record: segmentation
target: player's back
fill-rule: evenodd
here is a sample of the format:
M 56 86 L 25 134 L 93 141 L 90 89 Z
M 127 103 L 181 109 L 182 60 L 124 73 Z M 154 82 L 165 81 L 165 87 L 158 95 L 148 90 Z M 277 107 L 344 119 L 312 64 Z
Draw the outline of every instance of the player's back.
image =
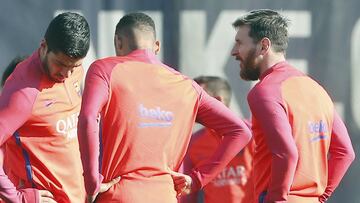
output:
M 291 124 L 295 141 L 297 145 L 299 156 L 297 167 L 290 193 L 289 201 L 291 202 L 292 195 L 301 196 L 312 196 L 316 198 L 323 194 L 327 185 L 327 177 L 328 171 L 327 158 L 330 144 L 333 119 L 334 107 L 330 98 L 324 89 L 313 80 L 308 77 L 294 78 L 284 82 L 283 87 L 283 96 L 287 103 L 290 124 Z M 293 92 L 295 88 L 297 91 Z
M 327 184 L 327 174 L 328 170 L 327 163 L 327 157 L 331 136 L 331 132 L 333 120 L 333 104 L 330 98 L 326 92 L 320 85 L 310 78 L 302 74 L 286 64 L 283 65 L 273 70 L 273 72 L 265 77 L 249 95 L 251 97 L 256 94 L 260 95 L 273 94 L 272 97 L 282 105 L 289 119 L 294 139 L 297 146 L 299 157 L 294 178 L 289 195 L 288 202 L 304 202 L 316 200 L 324 191 Z M 258 123 L 254 118 L 253 134 L 257 145 L 254 157 L 254 166 L 256 195 L 260 193 L 267 187 L 270 175 L 269 167 L 271 158 L 270 153 L 266 146 L 263 136 Z
M 189 79 L 172 69 L 167 67 L 159 62 L 137 56 L 133 55 L 126 57 L 116 57 L 104 59 L 104 63 L 109 65 L 107 70 L 110 74 L 109 80 L 110 86 L 109 98 L 102 115 L 102 143 L 103 147 L 101 172 L 104 176 L 104 182 L 121 175 L 121 181 L 105 193 L 99 196 L 99 201 L 105 202 L 109 200 L 123 202 L 176 202 L 176 194 L 169 170 L 177 171 L 186 151 L 197 112 L 198 98 L 198 93 L 193 86 L 193 81 Z

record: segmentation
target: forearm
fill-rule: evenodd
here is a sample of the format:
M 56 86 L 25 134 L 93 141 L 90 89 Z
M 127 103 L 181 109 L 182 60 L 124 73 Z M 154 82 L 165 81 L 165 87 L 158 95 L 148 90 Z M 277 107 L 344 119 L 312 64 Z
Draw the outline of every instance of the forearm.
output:
M 90 67 L 87 73 L 82 101 L 81 109 L 79 117 L 78 129 L 78 133 L 81 156 L 84 172 L 84 178 L 86 191 L 88 195 L 94 195 L 99 191 L 102 180 L 102 176 L 99 173 L 99 138 L 99 125 L 98 116 L 108 99 L 109 91 L 108 81 L 109 77 L 103 70 L 102 66 L 95 62 Z
M 267 194 L 265 198 L 265 202 L 286 202 L 288 193 L 290 189 L 294 177 L 298 159 L 298 153 L 295 141 L 292 134 L 292 129 L 288 119 L 287 114 L 281 102 L 276 98 L 269 97 L 259 99 L 251 97 L 249 99 L 249 104 L 253 115 L 253 119 L 255 119 L 259 125 L 262 134 L 271 155 L 271 163 L 270 168 L 263 169 L 264 170 L 270 170 L 270 178 L 267 190 Z M 261 171 L 262 169 L 256 169 Z
M 81 158 L 82 163 L 84 172 L 84 178 L 86 191 L 88 195 L 93 195 L 97 193 L 100 187 L 101 181 L 100 183 L 99 164 L 99 137 L 98 130 L 99 130 L 97 121 L 95 116 L 86 116 L 80 113 L 79 122 L 78 134 L 79 138 L 79 143 Z
M 1 161 L 0 165 L 0 197 L 7 202 L 22 203 L 30 203 L 39 202 L 38 193 L 36 189 L 31 188 L 27 189 L 23 189 L 18 191 L 14 185 L 9 179 L 5 173 L 3 169 L 3 166 L 4 152 L 2 148 L 0 150 L 0 156 Z
M 221 172 L 221 171 L 246 145 L 250 139 L 250 134 L 242 134 L 244 135 L 225 136 L 214 154 L 210 159 L 201 165 L 193 169 L 191 176 L 194 179 L 195 187 L 194 189 L 196 190 L 203 187 L 213 179 L 217 174 Z
M 1 96 L 0 105 L 0 143 L 1 147 L 0 180 L 0 194 L 1 198 L 9 202 L 38 202 L 39 198 L 38 191 L 33 188 L 23 189 L 17 190 L 15 186 L 4 172 L 3 163 L 5 152 L 4 153 L 5 142 L 11 137 L 13 133 L 23 125 L 30 117 L 32 112 L 32 108 L 36 94 L 23 91 L 12 92 L 5 88 Z
M 288 193 L 292 184 L 298 159 L 298 154 L 296 149 L 286 151 L 281 154 L 272 154 L 271 171 L 271 175 L 265 202 L 286 202 L 287 200 Z
M 355 155 L 350 154 L 349 157 L 345 158 L 330 158 L 328 161 L 329 168 L 328 175 L 328 184 L 323 195 L 319 198 L 320 202 L 324 202 L 330 197 L 337 187 L 351 164 Z
M 327 186 L 323 195 L 318 199 L 322 202 L 325 202 L 331 195 L 339 184 L 349 167 L 352 162 L 355 158 L 355 153 L 353 148 L 345 125 L 338 114 L 337 114 L 335 110 L 334 114 L 334 118 L 332 132 L 331 140 L 329 150 L 330 155 L 328 161 L 328 181 Z

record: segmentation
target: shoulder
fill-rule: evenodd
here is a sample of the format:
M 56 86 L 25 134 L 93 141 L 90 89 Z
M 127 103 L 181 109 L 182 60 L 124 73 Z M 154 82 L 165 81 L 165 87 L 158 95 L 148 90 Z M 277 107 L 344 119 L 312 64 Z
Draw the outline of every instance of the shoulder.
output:
M 111 72 L 115 69 L 113 68 L 118 68 L 123 67 L 123 64 L 128 63 L 126 62 L 132 61 L 129 57 L 123 56 L 111 56 L 113 57 L 108 57 L 96 60 L 90 65 L 89 69 L 87 74 L 107 75 L 111 74 Z
M 250 105 L 250 103 L 253 103 L 258 101 L 267 100 L 277 100 L 281 99 L 281 89 L 280 84 L 270 83 L 264 83 L 260 81 L 260 82 L 253 87 L 250 91 L 247 98 Z
M 250 102 L 258 100 L 281 100 L 282 87 L 285 81 L 292 78 L 304 76 L 307 77 L 305 74 L 296 69 L 290 65 L 286 63 L 285 62 L 282 66 L 274 70 L 269 74 L 267 75 L 252 88 L 248 95 L 248 101 Z
M 182 84 L 182 87 L 188 87 L 183 89 L 190 90 L 197 95 L 198 98 L 201 98 L 204 90 L 191 78 L 186 75 L 185 75 L 173 68 L 167 65 L 162 63 L 157 63 L 159 64 L 152 64 L 158 66 L 159 68 L 158 70 L 162 72 L 169 77 L 168 78 L 168 79 L 179 84 Z
M 37 57 L 33 55 L 37 54 L 35 53 L 30 57 L 26 59 L 16 67 L 12 74 L 9 78 L 10 81 L 14 81 L 19 85 L 35 86 L 39 86 L 42 78 L 44 76 L 44 72 L 41 70 L 42 66 L 40 59 Z
M 90 72 L 101 70 L 116 64 L 112 58 L 114 57 L 107 57 L 109 58 L 98 59 L 96 60 L 90 65 L 88 73 L 90 70 Z
M 39 92 L 39 85 L 40 81 L 27 81 L 20 77 L 12 77 L 7 80 L 7 81 L 3 89 L 2 88 L 0 103 L 1 101 L 1 106 L 8 106 L 10 103 L 15 104 L 22 104 L 25 106 L 23 107 L 28 107 L 34 103 Z
M 33 56 L 25 60 L 16 67 L 14 71 L 11 75 L 7 80 L 2 91 L 2 94 L 9 96 L 15 93 L 19 93 L 21 95 L 29 97 L 35 96 L 39 91 L 41 81 L 44 75 L 42 71 L 40 70 L 41 66 L 40 61 Z

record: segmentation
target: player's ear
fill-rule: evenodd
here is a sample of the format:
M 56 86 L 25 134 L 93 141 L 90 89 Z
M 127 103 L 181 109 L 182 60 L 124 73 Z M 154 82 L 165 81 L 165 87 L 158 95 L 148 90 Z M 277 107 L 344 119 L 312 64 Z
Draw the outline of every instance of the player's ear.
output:
M 154 53 L 157 55 L 159 53 L 160 49 L 160 41 L 156 40 L 153 47 Z
M 225 103 L 224 97 L 217 95 L 219 96 L 214 96 L 214 98 L 223 103 Z
M 114 44 L 116 55 L 120 55 L 117 53 L 120 53 L 120 51 L 122 48 L 122 44 L 121 40 L 119 36 L 115 34 L 114 37 Z
M 47 43 L 45 39 L 42 39 L 40 43 L 40 54 L 41 56 L 45 56 L 47 54 L 48 48 Z
M 271 46 L 271 40 L 269 38 L 265 37 L 262 39 L 261 40 L 259 46 L 260 44 L 260 54 L 263 55 L 264 55 L 270 50 Z

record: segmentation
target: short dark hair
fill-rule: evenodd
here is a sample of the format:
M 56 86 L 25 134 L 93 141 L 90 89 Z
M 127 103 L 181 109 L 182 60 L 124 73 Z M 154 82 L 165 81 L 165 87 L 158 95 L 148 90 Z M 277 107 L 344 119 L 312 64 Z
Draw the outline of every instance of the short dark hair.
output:
M 244 25 L 248 25 L 250 28 L 249 36 L 255 41 L 253 42 L 258 42 L 265 37 L 269 38 L 272 42 L 273 50 L 276 52 L 283 52 L 287 49 L 288 43 L 288 28 L 289 20 L 281 15 L 277 12 L 269 9 L 262 9 L 256 10 L 250 12 L 246 15 L 236 20 L 233 24 L 234 27 L 237 28 Z
M 224 101 L 226 105 L 229 105 L 231 100 L 231 88 L 228 82 L 224 79 L 220 77 L 214 76 L 201 76 L 194 78 L 194 81 L 200 85 L 200 86 L 203 85 L 205 86 L 206 90 L 210 96 L 223 96 L 225 101 Z
M 133 12 L 127 14 L 120 19 L 116 26 L 115 35 L 121 36 L 125 36 L 128 39 L 132 49 L 137 49 L 137 43 L 134 34 L 134 29 L 135 29 L 148 33 L 150 32 L 153 36 L 154 41 L 156 38 L 156 33 L 155 24 L 152 18 L 144 13 L 138 12 Z
M 7 79 L 15 69 L 16 66 L 21 62 L 27 58 L 27 56 L 16 56 L 16 57 L 11 60 L 11 61 L 5 69 L 2 75 L 1 83 L 1 87 L 3 87 L 5 83 L 5 82 Z
M 90 42 L 90 31 L 88 23 L 84 17 L 79 14 L 70 12 L 65 12 L 55 17 L 50 23 L 47 29 L 44 37 L 46 41 L 48 48 L 48 52 L 52 51 L 55 53 L 61 52 L 70 57 L 75 58 L 84 58 L 89 50 Z

